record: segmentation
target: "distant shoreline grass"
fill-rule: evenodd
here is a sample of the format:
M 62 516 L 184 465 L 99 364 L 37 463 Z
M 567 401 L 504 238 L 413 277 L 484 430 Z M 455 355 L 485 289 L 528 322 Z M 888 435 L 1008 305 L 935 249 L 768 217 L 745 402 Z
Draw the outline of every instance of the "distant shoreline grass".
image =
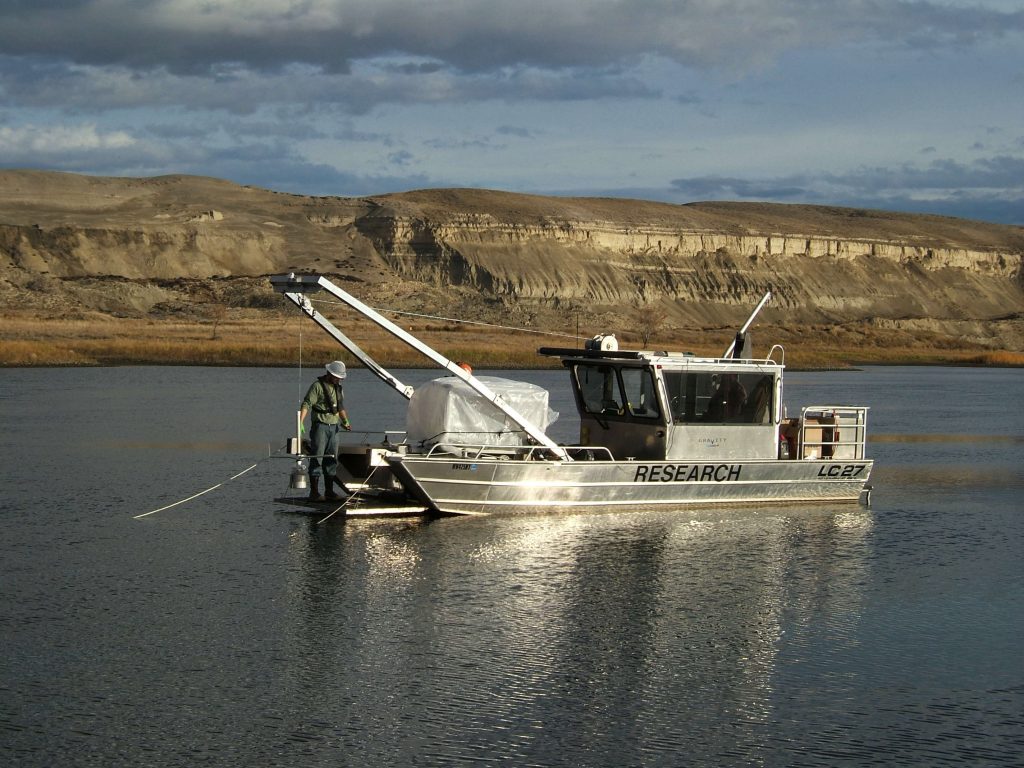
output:
M 66 344 L 47 342 L 5 341 L 0 344 L 0 368 L 34 367 L 193 366 L 230 367 L 291 367 L 299 364 L 300 358 L 277 349 L 267 349 L 243 343 L 219 342 L 198 350 L 194 345 L 170 342 L 140 347 L 136 344 L 96 341 L 80 344 Z M 945 350 L 892 349 L 884 353 L 864 355 L 862 350 L 808 350 L 801 354 L 787 353 L 786 366 L 792 370 L 837 370 L 873 365 L 993 367 L 1024 367 L 1024 354 L 1001 351 L 988 352 Z M 543 369 L 560 367 L 560 360 L 539 355 L 534 351 L 504 351 L 496 354 L 492 347 L 449 349 L 440 344 L 434 347 L 451 360 L 468 360 L 478 369 Z M 386 367 L 399 369 L 432 367 L 432 362 L 415 353 L 382 354 L 365 349 L 377 362 Z M 305 350 L 301 363 L 308 366 L 335 359 L 345 360 L 350 366 L 359 367 L 358 362 L 346 352 L 337 348 L 319 345 Z M 714 357 L 716 353 L 696 353 Z
M 352 357 L 304 317 L 263 316 L 255 313 L 216 323 L 188 318 L 116 318 L 104 315 L 65 319 L 40 320 L 16 314 L 6 315 L 0 328 L 0 367 L 52 367 L 150 365 L 287 367 L 299 364 L 312 366 L 337 357 L 354 364 Z M 940 365 L 994 367 L 1024 367 L 1024 353 L 980 348 L 897 344 L 882 334 L 872 340 L 846 345 L 824 335 L 801 329 L 786 330 L 785 361 L 790 369 L 818 370 L 851 368 L 861 365 Z M 575 348 L 575 339 L 546 340 L 536 335 L 482 331 L 452 333 L 451 328 L 429 323 L 409 329 L 448 358 L 469 360 L 478 369 L 531 369 L 558 368 L 560 360 L 536 354 L 540 346 Z M 366 322 L 355 322 L 344 331 L 383 366 L 395 368 L 431 367 L 424 356 Z M 688 331 L 686 340 L 669 338 L 647 344 L 648 348 L 687 351 L 706 356 L 719 356 L 728 340 L 719 329 Z M 625 334 L 621 347 L 638 350 L 642 344 Z M 757 350 L 767 354 L 767 346 Z

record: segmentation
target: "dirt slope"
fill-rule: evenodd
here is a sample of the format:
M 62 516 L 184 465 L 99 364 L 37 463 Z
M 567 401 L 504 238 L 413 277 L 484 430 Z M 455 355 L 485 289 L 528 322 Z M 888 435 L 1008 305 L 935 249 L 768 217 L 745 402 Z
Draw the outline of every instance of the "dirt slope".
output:
M 143 179 L 104 178 L 35 171 L 0 171 L 0 306 L 9 311 L 32 309 L 54 314 L 96 311 L 128 315 L 167 311 L 186 312 L 210 303 L 254 307 L 278 306 L 263 276 L 285 271 L 315 271 L 329 274 L 367 300 L 422 311 L 540 324 L 565 322 L 571 314 L 600 325 L 623 320 L 674 328 L 726 326 L 741 320 L 766 289 L 776 294 L 764 318 L 782 326 L 849 324 L 909 334 L 921 333 L 996 349 L 1024 350 L 1024 229 L 952 218 L 816 206 L 749 203 L 702 203 L 675 205 L 631 200 L 545 197 L 472 189 L 425 190 L 363 198 L 314 197 L 283 194 L 204 177 L 174 176 Z

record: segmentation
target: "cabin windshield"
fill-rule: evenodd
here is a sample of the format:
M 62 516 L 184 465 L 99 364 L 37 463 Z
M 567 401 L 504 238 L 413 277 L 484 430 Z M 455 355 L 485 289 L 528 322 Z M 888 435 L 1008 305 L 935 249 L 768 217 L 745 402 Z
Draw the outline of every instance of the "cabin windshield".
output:
M 671 410 L 673 423 L 700 423 L 769 424 L 772 420 L 774 387 L 773 375 L 769 373 L 727 373 L 704 371 L 674 371 L 664 370 L 663 375 Z
M 623 367 L 594 364 L 575 364 L 572 369 L 584 412 L 604 416 L 629 416 L 645 419 L 659 419 L 661 414 L 657 398 L 654 380 L 650 369 L 639 367 Z

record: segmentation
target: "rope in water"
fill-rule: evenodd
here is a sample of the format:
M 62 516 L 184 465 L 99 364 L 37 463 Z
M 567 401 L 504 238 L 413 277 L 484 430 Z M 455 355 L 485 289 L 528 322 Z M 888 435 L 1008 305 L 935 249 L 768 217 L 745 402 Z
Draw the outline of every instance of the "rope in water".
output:
M 237 473 L 226 480 L 200 492 L 181 500 L 149 512 L 134 516 L 133 519 L 140 519 L 179 505 L 210 492 L 237 478 L 253 469 L 262 462 L 262 460 Z
M 359 493 L 359 489 L 351 492 L 349 496 L 336 508 L 327 515 L 314 523 L 314 525 L 319 525 L 327 521 L 351 502 Z M 364 485 L 368 483 L 370 479 L 381 465 L 379 465 L 372 470 L 364 482 Z

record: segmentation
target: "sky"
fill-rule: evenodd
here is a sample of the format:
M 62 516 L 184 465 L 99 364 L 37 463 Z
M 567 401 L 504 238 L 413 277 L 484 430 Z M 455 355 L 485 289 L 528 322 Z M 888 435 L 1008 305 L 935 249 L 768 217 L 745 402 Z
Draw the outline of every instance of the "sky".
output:
M 471 187 L 540 194 L 635 198 L 678 203 L 723 200 L 824 204 L 932 213 L 1024 225 L 1024 0 L 0 0 L 0 167 L 46 169 L 107 176 L 203 175 L 300 195 L 362 196 L 433 187 Z

